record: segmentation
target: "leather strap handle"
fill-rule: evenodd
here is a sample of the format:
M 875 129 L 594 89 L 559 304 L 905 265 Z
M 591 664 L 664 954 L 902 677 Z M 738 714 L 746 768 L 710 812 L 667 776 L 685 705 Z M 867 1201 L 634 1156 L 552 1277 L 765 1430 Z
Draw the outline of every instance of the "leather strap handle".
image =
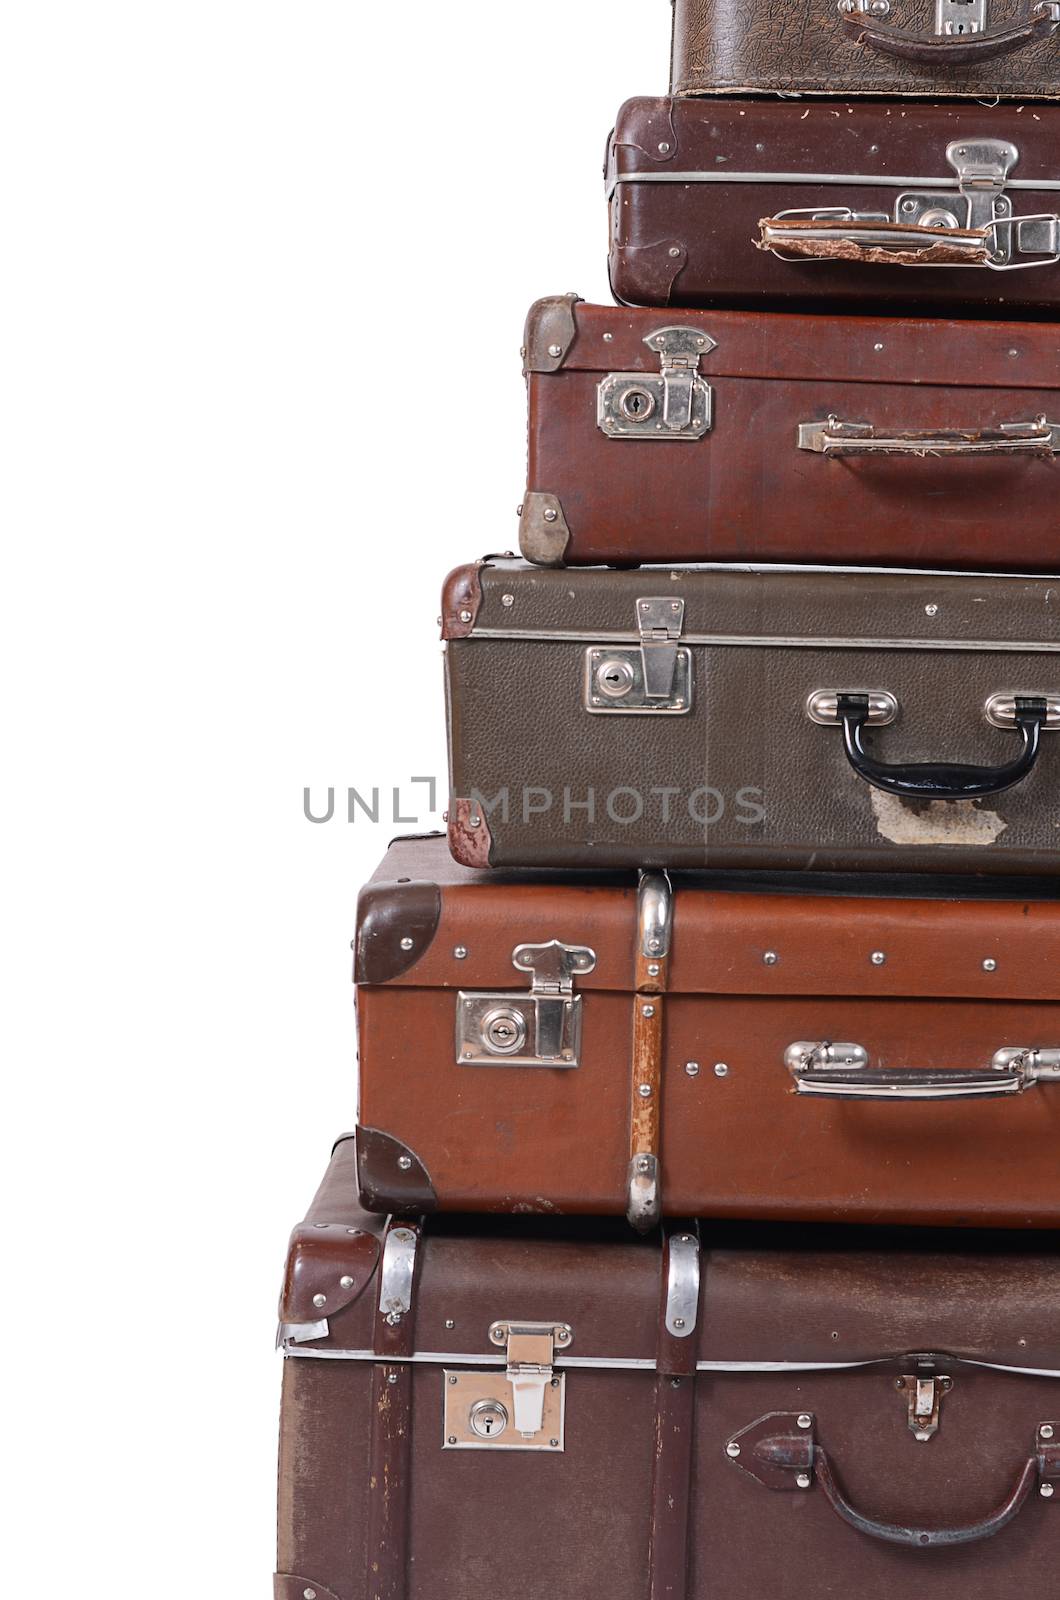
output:
M 815 1477 L 835 1513 L 857 1531 L 882 1542 L 917 1549 L 960 1546 L 979 1542 L 995 1536 L 1011 1523 L 1026 1503 L 1040 1477 L 1039 1459 L 1034 1455 L 1027 1460 L 1012 1491 L 994 1512 L 977 1522 L 939 1529 L 888 1523 L 869 1516 L 856 1509 L 844 1495 L 837 1481 L 829 1458 L 823 1448 L 817 1447 L 814 1452 L 813 1465 Z
M 868 265 L 989 268 L 995 247 L 984 229 L 909 224 L 837 213 L 831 218 L 823 213 L 817 216 L 782 215 L 761 219 L 755 246 L 786 262 L 833 261 Z
M 844 1 L 840 6 L 840 14 L 845 25 L 857 32 L 856 43 L 877 52 L 938 70 L 973 66 L 1041 42 L 1051 36 L 1060 25 L 1060 7 L 1051 0 L 1045 0 L 1034 6 L 1026 20 L 1010 27 L 973 34 L 939 35 L 917 34 L 866 22 L 864 14 L 854 3 L 847 5 Z
M 877 789 L 903 798 L 950 801 L 969 800 L 1000 794 L 1020 783 L 1032 773 L 1040 755 L 1042 729 L 1048 725 L 1049 709 L 1046 699 L 1016 697 L 1014 724 L 1021 741 L 1021 752 L 1014 760 L 994 768 L 960 764 L 929 763 L 900 765 L 879 762 L 864 748 L 863 731 L 872 716 L 868 694 L 840 694 L 837 711 L 842 727 L 846 757 L 857 775 Z

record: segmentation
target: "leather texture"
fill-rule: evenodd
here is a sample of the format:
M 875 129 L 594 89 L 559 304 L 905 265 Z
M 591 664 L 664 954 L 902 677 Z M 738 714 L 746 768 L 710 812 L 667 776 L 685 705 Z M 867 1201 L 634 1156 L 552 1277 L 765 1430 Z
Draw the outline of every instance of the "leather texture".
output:
M 762 93 L 925 97 L 930 99 L 1035 100 L 1060 98 L 1060 53 L 1055 32 L 1032 40 L 1014 53 L 950 66 L 945 60 L 901 60 L 875 50 L 864 38 L 865 33 L 931 35 L 934 21 L 931 0 L 895 0 L 884 22 L 865 17 L 860 27 L 840 14 L 834 0 L 773 0 L 773 4 L 733 7 L 724 0 L 675 0 L 671 87 L 679 95 Z M 1031 20 L 1037 8 L 1025 0 L 989 0 L 988 21 L 990 32 L 1020 26 Z
M 1060 458 L 897 456 L 832 459 L 799 447 L 799 427 L 833 417 L 886 430 L 990 429 L 1043 417 L 1060 421 L 1060 322 L 999 323 L 951 320 L 789 315 L 732 311 L 618 309 L 578 305 L 578 336 L 562 371 L 530 374 L 528 488 L 558 497 L 569 533 L 562 560 L 569 566 L 670 561 L 792 562 L 1034 572 L 1060 570 Z M 598 388 L 609 373 L 659 374 L 659 360 L 643 340 L 675 322 L 699 330 L 716 343 L 700 360 L 700 372 L 713 391 L 713 426 L 701 439 L 689 441 L 607 437 L 598 426 Z
M 879 762 L 999 765 L 1018 755 L 1017 735 L 989 725 L 983 710 L 993 695 L 1060 693 L 1056 584 L 1047 579 L 928 573 L 692 568 L 646 572 L 554 571 L 498 561 L 482 571 L 484 602 L 475 636 L 449 644 L 446 661 L 452 782 L 456 792 L 476 798 L 491 833 L 489 865 L 501 867 L 675 867 L 1055 875 L 1060 743 L 1056 730 L 1042 734 L 1042 754 L 1032 775 L 1006 793 L 985 800 L 921 802 L 885 794 L 855 775 L 844 754 L 842 729 L 812 722 L 806 704 L 817 691 L 887 691 L 900 708 L 893 725 L 874 727 L 864 737 Z M 586 653 L 620 641 L 637 650 L 637 600 L 644 596 L 685 600 L 683 637 L 691 654 L 692 706 L 682 716 L 593 714 L 585 703 Z
M 1000 1048 L 1060 1045 L 1060 900 L 1030 884 L 1003 901 L 957 879 L 919 897 L 815 892 L 812 878 L 799 894 L 726 889 L 695 874 L 673 874 L 674 914 L 667 992 L 651 999 L 661 1024 L 660 1151 L 665 1214 L 1055 1228 L 1060 1222 L 1055 1152 L 1060 1085 L 1043 1084 L 1009 1100 L 927 1103 L 844 1103 L 795 1097 L 784 1057 L 795 1041 L 843 1040 L 863 1044 L 876 1067 L 985 1070 Z M 552 1214 L 622 1214 L 626 1208 L 637 958 L 636 878 L 519 881 L 504 873 L 467 873 L 447 861 L 444 839 L 393 845 L 382 870 L 391 875 L 411 856 L 422 874 L 433 857 L 443 902 L 438 938 L 416 971 L 358 991 L 362 1116 L 415 1150 L 428 1169 L 441 1210 Z M 455 1044 L 458 994 L 526 994 L 528 980 L 512 966 L 515 947 L 552 941 L 593 949 L 597 966 L 573 985 L 582 1005 L 582 1051 L 576 1069 L 459 1064 Z M 374 1205 L 400 1199 L 382 1177 Z
M 373 881 L 362 890 L 358 903 L 355 949 L 355 978 L 361 982 L 385 982 L 414 966 L 427 950 L 435 934 L 441 909 L 439 892 L 436 884 L 403 878 L 388 884 Z
M 728 1442 L 768 1416 L 806 1417 L 847 1499 L 877 1519 L 942 1527 L 980 1520 L 1002 1500 L 1031 1453 L 1039 1424 L 1057 1419 L 1060 1398 L 1056 1328 L 1060 1311 L 1060 1258 L 1053 1239 L 980 1240 L 971 1248 L 931 1235 L 920 1249 L 889 1233 L 856 1244 L 839 1230 L 806 1230 L 785 1248 L 770 1230 L 708 1228 L 699 1253 L 700 1292 L 688 1350 L 714 1370 L 670 1374 L 661 1327 L 665 1268 L 660 1240 L 636 1241 L 599 1225 L 507 1224 L 435 1219 L 419 1240 L 412 1352 L 430 1357 L 402 1366 L 413 1391 L 397 1498 L 405 1509 L 406 1545 L 384 1572 L 387 1600 L 418 1600 L 426 1579 L 432 1600 L 467 1600 L 469 1579 L 476 1592 L 713 1600 L 718 1593 L 794 1597 L 819 1591 L 822 1572 L 834 1590 L 880 1600 L 913 1587 L 926 1600 L 961 1600 L 970 1593 L 1006 1600 L 1050 1592 L 1056 1547 L 1056 1508 L 1036 1493 L 997 1538 L 962 1549 L 901 1550 L 855 1532 L 832 1512 L 820 1481 L 789 1494 L 770 1492 L 728 1454 Z M 363 1600 L 377 1593 L 373 1488 L 396 1459 L 376 1420 L 397 1367 L 351 1343 L 340 1319 L 321 1355 L 359 1352 L 360 1360 L 292 1356 L 285 1362 L 280 1454 L 279 1569 L 312 1574 L 326 1600 Z M 444 1374 L 504 1367 L 488 1336 L 492 1322 L 513 1317 L 569 1324 L 573 1332 L 566 1382 L 565 1448 L 556 1452 L 444 1451 L 440 1432 Z M 951 1383 L 942 1398 L 936 1437 L 919 1444 L 909 1428 L 909 1392 L 896 1384 L 930 1353 Z M 593 1361 L 641 1361 L 641 1368 L 582 1366 Z
M 1060 264 L 1004 272 L 964 266 L 907 266 L 844 258 L 794 262 L 755 247 L 762 221 L 782 213 L 836 208 L 893 216 L 896 203 L 905 192 L 943 192 L 959 221 L 965 216 L 947 148 L 958 140 L 1008 140 L 1019 152 L 1008 176 L 1028 186 L 1006 190 L 1012 216 L 1057 215 L 1060 193 L 1042 185 L 1060 181 L 1060 105 L 1027 111 L 1018 107 L 838 102 L 637 99 L 629 100 L 618 113 L 608 164 L 611 232 L 610 275 L 615 297 L 626 304 L 679 307 L 725 306 L 760 310 L 810 308 L 828 313 L 973 312 L 989 317 L 1055 316 L 1060 299 Z M 933 261 L 944 260 L 954 235 L 935 229 Z M 845 179 L 839 182 L 792 181 L 800 175 Z M 709 176 L 709 181 L 676 182 L 681 173 Z M 882 366 L 878 357 L 866 363 L 866 377 Z M 737 181 L 736 174 L 761 175 L 754 181 Z M 1015 255 L 1016 262 L 1044 258 Z

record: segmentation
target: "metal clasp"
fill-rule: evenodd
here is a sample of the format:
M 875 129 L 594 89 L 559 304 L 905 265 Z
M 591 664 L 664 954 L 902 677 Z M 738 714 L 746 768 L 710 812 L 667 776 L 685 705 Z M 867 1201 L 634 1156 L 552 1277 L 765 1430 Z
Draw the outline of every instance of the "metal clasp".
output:
M 573 1337 L 572 1328 L 567 1324 L 498 1321 L 491 1326 L 489 1337 L 494 1344 L 505 1345 L 507 1356 L 507 1377 L 512 1389 L 515 1429 L 526 1439 L 540 1432 L 543 1419 L 545 1392 L 552 1380 L 555 1347 L 568 1348 Z
M 566 1350 L 574 1339 L 570 1324 L 497 1321 L 488 1330 L 491 1344 L 505 1347 L 507 1360 L 505 1372 L 447 1370 L 444 1374 L 444 1416 L 443 1449 L 534 1450 L 561 1454 L 564 1448 L 565 1374 L 554 1374 L 553 1365 L 556 1350 Z
M 987 0 L 936 0 L 935 13 L 935 34 L 941 37 L 956 37 L 981 33 L 987 26 Z
M 674 326 L 655 331 L 642 341 L 660 356 L 660 374 L 622 373 L 609 374 L 598 387 L 598 426 L 609 437 L 672 440 L 697 440 L 710 430 L 712 423 L 713 391 L 698 372 L 700 359 L 715 347 L 716 341 L 696 328 Z
M 929 1442 L 939 1430 L 941 1405 L 944 1397 L 953 1387 L 953 1378 L 937 1373 L 937 1358 L 916 1356 L 916 1373 L 903 1375 L 895 1381 L 895 1387 L 906 1395 L 908 1402 L 908 1427 L 918 1442 Z
M 679 644 L 684 624 L 685 600 L 668 597 L 648 597 L 636 601 L 636 624 L 640 639 L 639 647 L 589 647 L 585 653 L 584 706 L 592 714 L 688 714 L 692 703 L 692 653 Z
M 546 944 L 517 946 L 511 959 L 517 970 L 532 974 L 530 991 L 458 993 L 456 1028 L 457 1062 L 463 1065 L 577 1067 L 579 1063 L 582 997 L 573 993 L 574 977 L 590 974 L 596 966 L 596 953 L 589 947 L 569 946 L 554 940 Z

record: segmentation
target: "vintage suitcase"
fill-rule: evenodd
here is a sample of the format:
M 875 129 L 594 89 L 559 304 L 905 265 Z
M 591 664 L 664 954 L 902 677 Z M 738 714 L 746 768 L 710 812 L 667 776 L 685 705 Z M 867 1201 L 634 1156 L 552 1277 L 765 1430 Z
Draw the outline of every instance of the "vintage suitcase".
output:
M 1038 1242 L 982 1240 L 969 1253 L 941 1238 L 929 1250 L 809 1231 L 787 1250 L 771 1231 L 677 1228 L 648 1242 L 534 1218 L 492 1226 L 469 1220 L 373 1224 L 353 1206 L 352 1145 L 342 1142 L 307 1220 L 293 1234 L 280 1310 L 284 1359 L 276 1600 L 466 1600 L 472 1595 L 583 1600 L 805 1600 L 806 1595 L 879 1600 L 1022 1600 L 1054 1594 L 1060 1541 L 1060 1254 Z
M 913 884 L 924 897 L 827 892 L 812 881 L 787 894 L 700 876 L 525 877 L 469 871 L 453 863 L 437 837 L 396 841 L 360 900 L 356 943 L 360 1061 L 359 1188 L 368 1210 L 622 1214 L 643 1229 L 664 1214 L 1033 1227 L 1060 1226 L 1060 887 L 1056 884 L 1012 898 L 982 897 L 967 885 Z
M 1060 589 L 1055 579 L 927 573 L 731 567 L 553 571 L 503 557 L 452 573 L 443 596 L 450 763 L 449 838 L 455 857 L 473 867 L 699 867 L 1056 874 L 1060 860 Z
M 1060 106 L 1039 109 L 780 101 L 746 102 L 645 98 L 629 101 L 620 111 L 608 154 L 607 188 L 611 212 L 610 273 L 615 296 L 626 304 L 660 306 L 810 307 L 825 311 L 972 311 L 985 316 L 1057 315 L 1060 304 Z
M 745 312 L 636 310 L 587 306 L 568 296 L 541 301 L 530 311 L 525 342 L 529 414 L 528 489 L 521 509 L 520 544 L 526 558 L 543 565 L 696 561 L 768 561 L 1060 572 L 1060 324 L 796 316 Z
M 717 0 L 675 0 L 671 84 L 676 94 L 868 95 L 1027 101 L 1060 98 L 1060 7 L 1055 0 L 778 0 L 737 8 Z

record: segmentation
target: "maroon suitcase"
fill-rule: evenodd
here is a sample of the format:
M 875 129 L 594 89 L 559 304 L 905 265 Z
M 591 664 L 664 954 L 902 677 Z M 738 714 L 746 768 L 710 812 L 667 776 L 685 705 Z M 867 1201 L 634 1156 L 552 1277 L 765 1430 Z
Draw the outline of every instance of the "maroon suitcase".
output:
M 677 1227 L 649 1241 L 535 1219 L 509 1220 L 500 1232 L 473 1220 L 379 1225 L 356 1211 L 352 1141 L 342 1141 L 307 1219 L 293 1234 L 280 1312 L 284 1361 L 276 1600 L 468 1600 L 471 1595 L 588 1600 L 849 1600 L 1045 1600 L 1055 1592 L 1060 1545 L 1060 1266 L 1056 1248 L 979 1242 L 968 1252 L 937 1238 L 923 1251 L 896 1240 L 807 1232 L 789 1249 L 768 1233 Z
M 641 562 L 741 561 L 1058 572 L 1060 562 L 1060 324 L 799 316 L 735 311 L 669 311 L 588 306 L 572 295 L 539 301 L 530 311 L 524 346 L 529 416 L 528 485 L 521 510 L 520 541 L 524 557 L 541 565 L 635 565 Z
M 829 312 L 913 311 L 966 312 L 997 318 L 1025 315 L 1056 316 L 1060 301 L 1060 105 L 1037 108 L 780 101 L 681 100 L 639 97 L 622 106 L 611 142 L 606 176 L 611 216 L 610 272 L 615 296 L 629 305 L 808 308 Z

